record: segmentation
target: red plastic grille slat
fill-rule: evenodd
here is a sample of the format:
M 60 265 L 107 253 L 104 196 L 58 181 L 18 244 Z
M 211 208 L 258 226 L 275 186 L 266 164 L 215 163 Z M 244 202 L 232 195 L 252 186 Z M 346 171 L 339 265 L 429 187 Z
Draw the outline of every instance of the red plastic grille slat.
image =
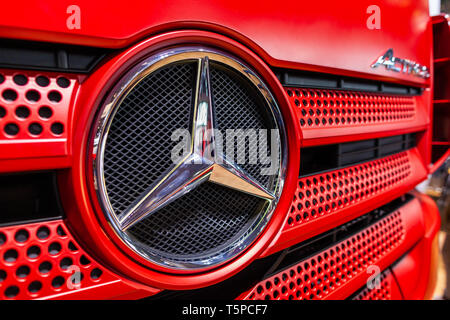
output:
M 0 118 L 0 140 L 37 139 L 61 139 L 67 137 L 67 133 L 68 110 L 70 103 L 72 93 L 76 85 L 76 80 L 66 75 L 60 75 L 52 73 L 27 71 L 0 70 L 0 79 L 4 79 L 0 84 L 0 106 L 3 117 Z M 42 132 L 33 134 L 29 129 L 30 125 L 35 123 L 42 127 Z M 8 134 L 7 125 L 17 126 L 19 130 L 17 134 Z
M 322 252 L 311 257 L 269 278 L 262 281 L 239 298 L 248 300 L 273 299 L 279 300 L 283 299 L 324 299 L 337 289 L 356 276 L 366 273 L 368 266 L 376 263 L 404 241 L 405 237 L 405 229 L 400 212 L 396 211 L 368 228 Z
M 288 95 L 291 105 L 297 110 L 301 126 L 305 128 L 337 127 L 396 122 L 414 119 L 416 112 L 415 99 L 411 97 L 396 95 L 382 95 L 378 94 L 349 91 L 306 89 L 287 87 L 285 89 Z
M 42 299 L 65 293 L 81 291 L 88 288 L 116 282 L 119 278 L 97 263 L 94 259 L 81 249 L 79 245 L 70 234 L 61 220 L 17 226 L 5 227 L 0 229 L 0 299 Z M 72 286 L 77 283 L 75 272 L 81 272 L 81 280 L 79 288 Z
M 387 270 L 380 275 L 380 280 L 379 287 L 375 287 L 370 290 L 367 286 L 357 294 L 352 300 L 392 300 L 392 287 L 391 289 L 393 279 L 389 270 Z
M 372 198 L 381 193 L 386 192 L 394 188 L 411 175 L 411 167 L 408 154 L 405 152 L 404 152 L 366 163 L 326 173 L 300 178 L 297 189 L 289 215 L 287 222 L 284 228 L 286 230 L 306 222 L 312 221 L 320 217 L 337 213 L 342 209 L 346 207 L 357 203 L 368 198 Z

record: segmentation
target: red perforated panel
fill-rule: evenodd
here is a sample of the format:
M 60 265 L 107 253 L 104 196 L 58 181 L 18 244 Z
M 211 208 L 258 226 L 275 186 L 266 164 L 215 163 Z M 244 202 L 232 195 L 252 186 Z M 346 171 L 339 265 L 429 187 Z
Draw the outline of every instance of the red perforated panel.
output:
M 67 154 L 67 139 L 69 111 L 73 92 L 79 87 L 75 76 L 44 72 L 2 69 L 0 73 L 0 159 L 12 159 L 62 156 Z
M 79 299 L 91 289 L 99 289 L 93 298 L 99 299 L 107 297 L 111 298 L 117 295 L 127 294 L 132 290 L 121 282 L 120 278 L 103 267 L 84 251 L 70 234 L 62 221 L 47 222 L 0 228 L 0 299 L 39 299 L 58 298 L 58 296 L 73 296 Z M 120 290 L 117 285 L 121 285 Z
M 348 126 L 404 121 L 414 119 L 416 109 L 414 97 L 395 95 L 384 95 L 361 92 L 330 90 L 307 89 L 295 88 L 286 88 L 291 103 L 296 109 L 298 113 L 301 126 L 305 128 Z
M 64 76 L 59 76 L 54 74 L 38 72 L 6 70 L 0 70 L 0 80 L 4 80 L 0 83 L 0 110 L 1 122 L 0 139 L 47 139 L 62 138 L 67 137 L 65 127 L 67 123 L 68 111 L 72 92 L 75 86 L 75 79 Z
M 431 99 L 429 90 L 424 90 L 421 95 L 411 96 L 396 94 L 385 94 L 354 91 L 326 90 L 304 88 L 285 87 L 285 92 L 292 109 L 296 111 L 302 131 L 303 138 L 302 143 L 304 147 L 375 138 L 403 133 L 416 132 L 427 130 L 430 119 L 429 107 Z M 427 155 L 423 155 L 426 160 Z
M 299 178 L 296 192 L 284 227 L 278 240 L 265 252 L 265 256 L 290 246 L 341 224 L 365 213 L 407 192 L 426 177 L 427 172 L 416 149 L 413 149 L 372 161 L 320 174 Z
M 405 238 L 405 229 L 400 212 L 396 211 L 368 228 L 322 252 L 311 257 L 262 281 L 249 291 L 239 298 L 252 300 L 267 299 L 324 299 L 353 278 L 359 275 L 365 274 L 369 266 L 375 264 L 397 247 L 401 245 Z
M 322 216 L 333 214 L 343 208 L 350 205 L 355 204 L 362 200 L 376 196 L 379 193 L 385 192 L 396 187 L 396 185 L 401 184 L 411 173 L 411 167 L 407 152 L 402 153 L 390 156 L 377 160 L 343 169 L 299 179 L 297 191 L 294 197 L 288 220 L 285 229 L 310 221 Z

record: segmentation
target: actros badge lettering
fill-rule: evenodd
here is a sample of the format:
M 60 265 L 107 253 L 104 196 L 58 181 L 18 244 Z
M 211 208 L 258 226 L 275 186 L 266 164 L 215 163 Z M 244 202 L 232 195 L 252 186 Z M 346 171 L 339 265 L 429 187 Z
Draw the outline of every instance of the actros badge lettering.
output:
M 430 77 L 430 74 L 428 68 L 413 61 L 399 58 L 394 56 L 393 48 L 390 48 L 371 65 L 372 68 L 376 68 L 379 66 L 384 66 L 388 70 L 396 72 L 406 73 L 409 74 L 426 79 Z

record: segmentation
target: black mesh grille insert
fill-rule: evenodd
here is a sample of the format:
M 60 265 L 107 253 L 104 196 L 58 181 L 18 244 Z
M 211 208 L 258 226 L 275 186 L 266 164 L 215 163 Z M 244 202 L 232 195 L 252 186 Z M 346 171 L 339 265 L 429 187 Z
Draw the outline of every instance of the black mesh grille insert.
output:
M 167 254 L 183 256 L 205 254 L 209 251 L 216 252 L 240 236 L 240 231 L 244 229 L 262 209 L 266 201 L 252 196 L 210 183 L 206 183 L 193 191 L 168 205 L 129 229 L 130 233 L 140 241 L 156 251 L 161 251 Z
M 215 108 L 217 122 L 217 126 L 224 136 L 223 142 L 224 152 L 226 154 L 226 148 L 227 140 L 226 129 L 240 129 L 244 130 L 251 129 L 271 129 L 275 127 L 268 121 L 267 108 L 259 100 L 257 96 L 252 96 L 246 88 L 248 85 L 237 76 L 229 71 L 225 71 L 218 66 L 211 68 L 211 82 L 213 101 Z M 257 136 L 256 140 L 251 136 L 246 138 L 249 147 L 245 149 L 245 163 L 238 163 L 246 172 L 266 187 L 270 187 L 271 176 L 267 175 L 261 175 L 261 164 L 250 164 L 249 157 L 250 152 L 259 152 L 251 149 L 257 146 Z M 238 140 L 235 140 L 234 147 L 234 161 L 238 162 L 237 153 L 237 146 Z M 270 135 L 268 135 L 268 148 L 270 145 Z M 266 154 L 270 154 L 269 149 Z
M 192 99 L 192 90 L 194 78 L 194 64 L 178 64 L 161 69 L 148 76 L 138 84 L 122 102 L 112 122 L 105 150 L 104 172 L 106 187 L 111 204 L 116 214 L 120 213 L 124 210 L 135 200 L 166 170 L 172 165 L 171 152 L 174 144 L 171 140 L 171 133 L 178 128 L 189 128 Z

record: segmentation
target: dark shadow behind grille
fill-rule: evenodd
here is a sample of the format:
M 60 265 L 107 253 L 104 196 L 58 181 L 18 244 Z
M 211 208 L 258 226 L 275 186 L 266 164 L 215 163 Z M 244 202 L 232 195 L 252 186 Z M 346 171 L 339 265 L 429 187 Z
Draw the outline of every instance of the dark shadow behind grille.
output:
M 402 135 L 367 140 L 355 141 L 345 143 L 303 148 L 301 150 L 300 177 L 306 176 L 340 168 L 368 161 L 370 161 L 407 150 L 416 146 L 416 134 L 406 134 Z

